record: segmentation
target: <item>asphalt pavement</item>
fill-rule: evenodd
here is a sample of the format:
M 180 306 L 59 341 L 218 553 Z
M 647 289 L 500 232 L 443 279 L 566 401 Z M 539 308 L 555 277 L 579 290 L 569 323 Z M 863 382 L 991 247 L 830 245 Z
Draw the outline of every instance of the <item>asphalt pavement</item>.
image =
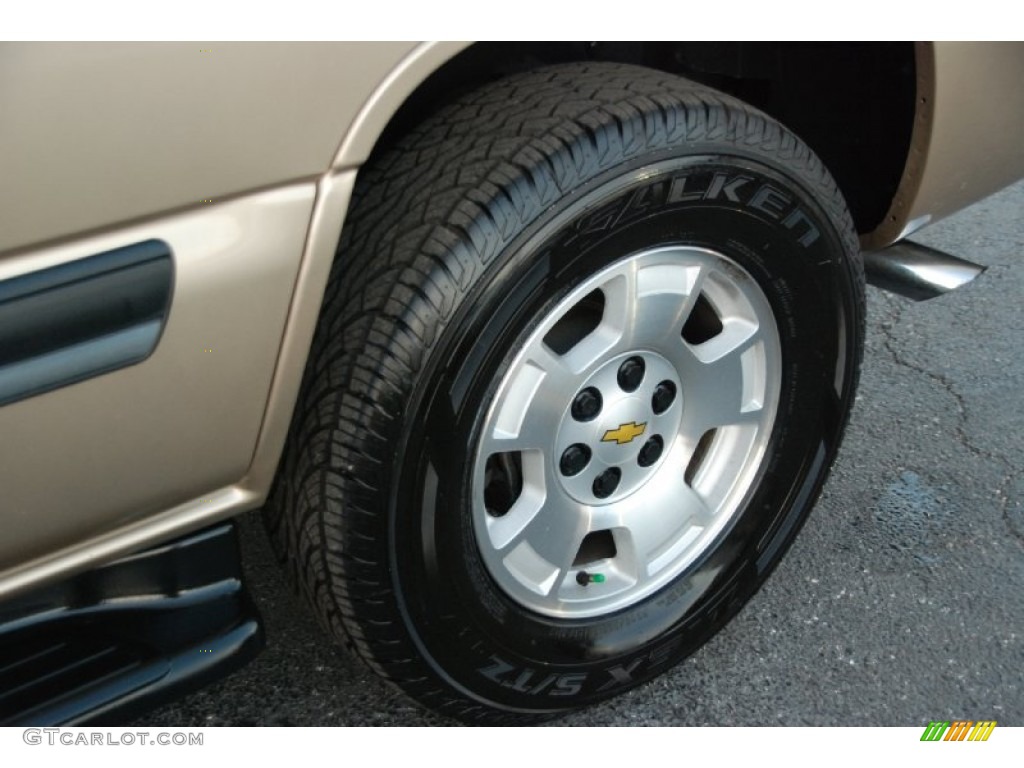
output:
M 988 270 L 970 285 L 940 298 L 919 304 L 869 288 L 867 345 L 860 389 L 845 443 L 820 501 L 791 551 L 762 590 L 718 636 L 668 674 L 622 697 L 557 721 L 566 725 L 925 725 L 929 720 L 992 719 L 1003 725 L 1024 725 L 1024 186 L 1023 182 L 910 238 L 988 266 Z M 138 719 L 147 726 L 275 725 L 422 725 L 451 723 L 424 712 L 329 642 L 304 606 L 285 588 L 256 516 L 248 515 L 242 528 L 249 583 L 267 623 L 268 647 L 256 661 L 217 684 Z

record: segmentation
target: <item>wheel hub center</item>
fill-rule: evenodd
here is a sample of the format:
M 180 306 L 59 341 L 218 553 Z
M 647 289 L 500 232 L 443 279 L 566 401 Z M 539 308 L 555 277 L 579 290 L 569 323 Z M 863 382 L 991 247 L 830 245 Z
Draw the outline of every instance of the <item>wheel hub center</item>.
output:
M 556 472 L 566 492 L 579 501 L 589 505 L 614 503 L 634 492 L 654 475 L 667 452 L 666 448 L 678 431 L 682 410 L 682 387 L 676 369 L 661 355 L 644 349 L 616 356 L 598 365 L 578 392 L 571 393 L 570 401 L 559 426 L 554 454 L 558 463 Z

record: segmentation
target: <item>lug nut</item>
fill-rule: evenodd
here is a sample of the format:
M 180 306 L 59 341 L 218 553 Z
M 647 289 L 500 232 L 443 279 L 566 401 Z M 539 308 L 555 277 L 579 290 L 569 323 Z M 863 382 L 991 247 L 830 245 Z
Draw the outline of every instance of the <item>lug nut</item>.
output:
M 587 387 L 579 392 L 575 397 L 571 406 L 571 412 L 574 420 L 583 422 L 592 420 L 600 413 L 603 403 L 601 393 L 594 387 Z
M 583 470 L 589 462 L 591 457 L 591 451 L 589 447 L 581 443 L 577 443 L 569 446 L 563 453 L 560 459 L 560 470 L 563 475 L 568 476 L 574 476 Z
M 635 356 L 627 359 L 622 363 L 618 371 L 617 377 L 617 381 L 621 389 L 626 392 L 633 392 L 638 388 L 644 376 L 645 370 L 645 364 L 642 358 Z
M 638 464 L 642 467 L 648 467 L 655 463 L 661 456 L 664 446 L 663 440 L 661 436 L 656 434 L 649 438 L 640 451 L 638 458 Z
M 593 494 L 598 498 L 606 498 L 614 492 L 621 478 L 621 470 L 615 466 L 607 469 L 595 478 L 592 486 Z
M 673 402 L 677 393 L 676 385 L 671 381 L 665 380 L 658 384 L 652 397 L 652 408 L 655 414 L 660 414 L 667 410 Z

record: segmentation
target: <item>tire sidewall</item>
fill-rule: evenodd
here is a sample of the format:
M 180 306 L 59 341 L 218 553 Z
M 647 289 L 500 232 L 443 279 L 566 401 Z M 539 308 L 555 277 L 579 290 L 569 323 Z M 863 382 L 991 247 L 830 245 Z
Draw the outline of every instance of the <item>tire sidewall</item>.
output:
M 393 585 L 406 626 L 420 654 L 437 676 L 470 698 L 496 708 L 524 712 L 557 711 L 609 697 L 655 675 L 696 650 L 748 600 L 784 552 L 814 502 L 840 439 L 853 389 L 859 329 L 849 250 L 837 225 L 817 202 L 809 183 L 752 155 L 694 152 L 686 158 L 649 156 L 625 163 L 593 179 L 524 228 L 478 277 L 432 350 L 412 388 L 394 461 L 389 526 Z M 589 619 L 561 620 L 539 615 L 516 604 L 492 581 L 480 556 L 473 527 L 470 477 L 485 412 L 519 345 L 543 317 L 572 289 L 616 260 L 659 245 L 686 245 L 713 249 L 738 263 L 756 280 L 775 313 L 782 352 L 782 387 L 775 424 L 760 472 L 733 523 L 692 567 L 654 594 L 621 611 Z

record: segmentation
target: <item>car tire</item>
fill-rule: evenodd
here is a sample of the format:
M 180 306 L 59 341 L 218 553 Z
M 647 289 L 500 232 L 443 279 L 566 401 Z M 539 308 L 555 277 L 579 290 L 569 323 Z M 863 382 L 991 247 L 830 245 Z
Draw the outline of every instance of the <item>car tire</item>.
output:
M 435 711 L 478 723 L 522 723 L 608 699 L 666 670 L 706 642 L 747 602 L 783 555 L 814 503 L 840 442 L 856 385 L 863 340 L 864 282 L 856 236 L 842 197 L 822 164 L 804 144 L 770 117 L 730 97 L 678 77 L 633 66 L 589 63 L 557 66 L 514 75 L 457 98 L 372 158 L 360 176 L 330 277 L 290 435 L 264 518 L 278 552 L 326 628 L 384 677 Z

